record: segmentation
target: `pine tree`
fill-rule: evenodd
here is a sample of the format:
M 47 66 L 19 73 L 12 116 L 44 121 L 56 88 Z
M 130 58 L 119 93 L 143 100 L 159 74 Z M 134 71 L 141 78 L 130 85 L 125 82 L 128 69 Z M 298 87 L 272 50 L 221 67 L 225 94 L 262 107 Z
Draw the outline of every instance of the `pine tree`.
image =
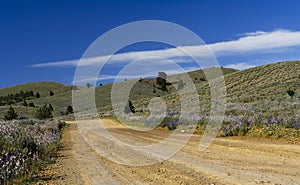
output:
M 49 104 L 48 107 L 51 111 L 54 111 L 52 104 Z
M 52 96 L 54 95 L 54 92 L 52 91 L 50 91 L 49 95 Z
M 24 98 L 22 105 L 27 107 L 28 105 L 25 99 Z
M 32 102 L 31 102 L 27 105 L 30 107 L 35 107 L 34 103 Z
M 40 98 L 40 95 L 37 91 L 36 96 L 36 98 Z
M 30 91 L 29 92 L 29 96 L 34 96 L 34 94 L 32 90 Z
M 288 88 L 287 93 L 292 99 L 295 94 L 295 91 L 290 89 L 289 90 Z
M 132 102 L 129 100 L 127 105 L 125 107 L 125 112 L 126 114 L 131 113 L 129 112 L 135 113 L 135 107 L 134 107 Z
M 72 106 L 68 106 L 66 110 L 67 115 L 68 114 L 73 113 L 73 109 Z
M 92 87 L 93 85 L 89 83 L 87 83 L 86 86 L 88 88 Z

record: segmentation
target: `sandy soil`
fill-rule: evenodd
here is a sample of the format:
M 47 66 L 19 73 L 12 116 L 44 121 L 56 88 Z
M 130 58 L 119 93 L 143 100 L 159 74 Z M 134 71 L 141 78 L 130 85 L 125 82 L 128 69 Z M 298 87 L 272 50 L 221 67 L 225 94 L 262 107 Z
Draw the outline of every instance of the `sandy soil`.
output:
M 207 185 L 238 184 L 263 184 L 300 185 L 300 145 L 296 144 L 289 144 L 265 140 L 260 141 L 247 139 L 217 138 L 206 151 L 202 152 L 198 150 L 201 136 L 195 134 L 181 151 L 168 160 L 154 164 L 145 166 L 131 166 L 119 164 L 108 159 L 105 155 L 115 156 L 119 151 L 130 160 L 140 160 L 146 155 L 118 145 L 110 146 L 106 139 L 98 131 L 95 127 L 100 122 L 93 120 L 88 121 L 71 122 L 70 127 L 63 137 L 63 149 L 59 153 L 60 156 L 55 164 L 51 165 L 40 174 L 41 180 L 36 184 L 68 184 L 72 185 L 83 184 L 89 185 L 116 184 L 172 184 Z M 106 119 L 101 121 L 109 132 L 124 143 L 140 145 L 147 145 L 159 142 L 168 136 L 170 132 L 159 130 L 153 130 L 149 132 L 138 131 L 126 128 L 123 124 L 113 120 Z

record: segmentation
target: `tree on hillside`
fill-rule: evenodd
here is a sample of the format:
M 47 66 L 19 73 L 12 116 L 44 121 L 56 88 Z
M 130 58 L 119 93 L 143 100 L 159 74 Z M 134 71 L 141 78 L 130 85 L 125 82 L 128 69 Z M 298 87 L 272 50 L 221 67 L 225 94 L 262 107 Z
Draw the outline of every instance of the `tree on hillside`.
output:
M 28 106 L 28 105 L 25 99 L 24 98 L 22 105 L 24 106 Z
M 38 119 L 44 119 L 51 118 L 53 117 L 51 107 L 50 109 L 49 105 L 45 104 L 43 106 L 38 108 L 36 112 L 35 117 Z
M 16 112 L 15 111 L 12 107 L 11 105 L 8 110 L 6 112 L 4 116 L 5 121 L 6 120 L 11 120 L 19 118 L 18 117 L 18 113 Z
M 166 86 L 167 84 L 165 79 L 164 79 L 161 86 L 161 90 L 163 91 L 167 91 L 167 87 Z
M 51 111 L 54 111 L 52 104 L 49 104 L 48 106 Z
M 295 94 L 295 91 L 290 89 L 289 90 L 288 88 L 287 93 L 292 99 Z
M 132 102 L 129 100 L 127 105 L 125 107 L 125 112 L 126 114 L 131 113 L 129 112 L 135 113 L 135 107 L 134 107 Z
M 33 90 L 29 91 L 29 96 L 32 97 L 34 96 L 34 92 L 32 91 Z
M 35 107 L 34 103 L 32 102 L 31 102 L 27 105 L 30 107 Z
M 66 110 L 66 114 L 72 114 L 73 112 L 73 107 L 72 106 L 68 106 Z
M 159 85 L 161 90 L 165 91 L 167 90 L 166 85 L 167 85 L 166 81 L 167 75 L 165 72 L 160 72 L 159 71 L 158 76 L 156 79 L 156 84 Z
M 49 94 L 51 96 L 55 95 L 53 94 L 55 93 L 51 90 Z
M 93 85 L 89 83 L 86 84 L 87 88 L 89 88 L 93 86 Z
M 36 98 L 40 98 L 40 95 L 38 91 L 36 94 Z

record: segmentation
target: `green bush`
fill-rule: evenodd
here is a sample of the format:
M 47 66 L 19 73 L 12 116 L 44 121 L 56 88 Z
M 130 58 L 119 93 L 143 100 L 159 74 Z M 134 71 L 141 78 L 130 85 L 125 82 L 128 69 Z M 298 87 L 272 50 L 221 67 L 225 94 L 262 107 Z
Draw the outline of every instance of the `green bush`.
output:
M 295 95 L 295 91 L 293 90 L 289 89 L 288 88 L 287 93 L 291 98 Z
M 52 104 L 46 105 L 48 104 L 44 104 L 43 106 L 37 109 L 35 116 L 38 119 L 44 119 L 51 118 L 53 117 L 52 112 L 53 111 L 50 105 Z
M 9 110 L 7 110 L 4 116 L 5 121 L 6 120 L 11 120 L 19 118 L 18 117 L 18 113 L 16 112 L 15 111 L 10 105 Z

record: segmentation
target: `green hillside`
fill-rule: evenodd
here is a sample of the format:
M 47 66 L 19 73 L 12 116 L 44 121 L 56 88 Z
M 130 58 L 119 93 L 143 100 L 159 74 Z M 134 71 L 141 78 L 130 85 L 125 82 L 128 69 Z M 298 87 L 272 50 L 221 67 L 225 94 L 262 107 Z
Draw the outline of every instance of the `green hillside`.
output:
M 156 79 L 139 79 L 135 84 L 131 90 L 130 95 L 130 99 L 134 104 L 138 112 L 144 110 L 142 111 L 147 111 L 150 100 L 155 97 L 161 97 L 166 99 L 170 99 L 170 96 L 176 94 L 176 91 L 172 85 L 168 85 L 167 86 L 168 92 L 162 90 L 156 86 Z M 111 92 L 112 84 L 106 84 L 108 85 L 101 86 L 96 88 L 96 102 L 98 110 L 102 115 L 107 112 L 111 112 L 112 108 L 111 103 Z M 200 84 L 205 84 L 206 77 L 205 76 L 203 70 L 197 70 L 188 73 L 190 77 L 193 81 L 195 85 Z M 238 70 L 226 68 L 221 68 L 224 75 L 230 74 L 235 72 Z M 126 86 L 132 82 L 129 81 L 123 81 L 122 85 Z M 180 74 L 176 75 L 173 75 L 175 79 L 181 76 Z M 177 95 L 177 97 L 174 103 L 179 103 Z M 173 85 L 177 85 L 176 82 Z
M 54 115 L 59 115 L 61 111 L 65 111 L 66 107 L 71 104 L 72 94 L 71 87 L 68 85 L 64 85 L 59 83 L 53 82 L 34 82 L 32 83 L 18 85 L 2 89 L 0 89 L 0 96 L 6 96 L 10 94 L 15 94 L 20 92 L 21 91 L 33 91 L 35 95 L 36 93 L 40 93 L 40 98 L 35 98 L 28 100 L 26 100 L 27 103 L 32 102 L 33 102 L 35 106 L 40 106 L 46 103 L 51 103 L 54 109 Z M 17 109 L 24 113 L 30 113 L 34 112 L 34 108 L 31 108 L 26 112 L 26 108 L 20 105 L 16 107 L 18 108 Z M 51 91 L 55 94 L 52 96 L 50 96 L 50 91 Z
M 296 92 L 294 99 L 298 101 L 300 94 L 300 61 L 292 61 L 290 62 L 283 62 L 261 66 L 245 70 L 239 71 L 232 69 L 222 68 L 225 78 L 229 105 L 239 103 L 250 103 L 266 101 L 289 101 L 290 99 L 285 90 L 292 89 Z M 41 106 L 45 103 L 51 103 L 54 108 L 54 115 L 59 116 L 61 111 L 65 111 L 66 107 L 72 104 L 72 93 L 71 86 L 53 82 L 34 82 L 1 89 L 0 90 L 0 96 L 4 96 L 17 93 L 21 91 L 33 91 L 35 95 L 38 91 L 41 97 L 37 99 L 26 100 L 33 103 L 37 106 Z M 156 79 L 140 79 L 131 90 L 130 95 L 130 99 L 136 108 L 137 112 L 147 112 L 149 101 L 155 97 L 162 97 L 167 103 L 170 110 L 180 110 L 180 98 L 172 85 L 167 85 L 167 92 L 162 90 L 156 86 Z M 188 72 L 198 91 L 202 109 L 208 110 L 209 106 L 210 96 L 208 83 L 202 70 Z M 96 102 L 98 110 L 101 114 L 112 113 L 111 100 L 111 92 L 112 84 L 105 85 L 96 87 Z M 17 106 L 20 111 L 26 113 L 26 109 L 19 104 Z M 31 113 L 35 110 L 31 107 L 27 113 Z M 54 95 L 50 96 L 50 91 L 53 91 Z M 124 86 L 127 82 L 121 82 Z M 2 113 L 5 107 L 1 107 Z M 175 77 L 181 75 L 174 75 Z

